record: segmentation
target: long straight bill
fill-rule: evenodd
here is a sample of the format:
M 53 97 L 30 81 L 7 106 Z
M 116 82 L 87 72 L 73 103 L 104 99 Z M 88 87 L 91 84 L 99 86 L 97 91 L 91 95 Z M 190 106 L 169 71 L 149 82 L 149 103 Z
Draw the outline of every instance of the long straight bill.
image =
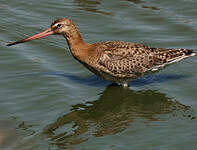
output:
M 30 37 L 20 40 L 17 41 L 12 43 L 7 44 L 7 46 L 11 46 L 17 44 L 27 42 L 32 40 L 41 38 L 47 36 L 54 34 L 54 33 L 51 29 L 50 27 L 49 29 L 45 30 L 45 31 Z

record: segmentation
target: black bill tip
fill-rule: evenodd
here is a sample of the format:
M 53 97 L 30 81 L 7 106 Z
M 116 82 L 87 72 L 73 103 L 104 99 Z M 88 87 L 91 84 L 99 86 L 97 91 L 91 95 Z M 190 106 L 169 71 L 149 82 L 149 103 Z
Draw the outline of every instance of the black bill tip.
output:
M 26 41 L 22 40 L 20 40 L 15 42 L 9 43 L 5 46 L 10 46 L 15 45 L 20 43 L 24 43 Z

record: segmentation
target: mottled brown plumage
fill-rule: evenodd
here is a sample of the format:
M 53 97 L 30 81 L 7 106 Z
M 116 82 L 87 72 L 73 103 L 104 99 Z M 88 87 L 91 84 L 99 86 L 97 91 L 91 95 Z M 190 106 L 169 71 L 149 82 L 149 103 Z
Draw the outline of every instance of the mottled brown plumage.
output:
M 117 82 L 125 86 L 128 86 L 128 84 L 131 80 L 143 75 L 147 73 L 153 72 L 160 69 L 167 65 L 187 57 L 194 55 L 193 50 L 187 49 L 175 49 L 155 48 L 149 47 L 141 44 L 119 41 L 112 41 L 93 43 L 94 44 L 85 43 L 73 22 L 73 21 L 67 18 L 58 19 L 52 23 L 50 28 L 43 32 L 29 38 L 12 43 L 8 44 L 8 46 L 16 44 L 21 43 L 53 34 L 59 34 L 63 35 L 66 39 L 69 46 L 71 52 L 75 59 L 76 59 L 80 62 L 91 71 L 105 79 L 113 82 Z

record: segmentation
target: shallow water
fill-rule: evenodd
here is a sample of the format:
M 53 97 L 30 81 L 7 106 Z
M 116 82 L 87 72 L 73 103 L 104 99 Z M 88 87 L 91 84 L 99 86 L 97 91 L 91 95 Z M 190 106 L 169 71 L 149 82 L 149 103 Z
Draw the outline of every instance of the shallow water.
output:
M 197 61 L 195 56 L 170 66 L 153 75 L 148 75 L 131 82 L 129 89 L 123 89 L 97 77 L 88 71 L 71 56 L 64 38 L 60 36 L 52 36 L 26 43 L 10 47 L 5 46 L 5 41 L 14 41 L 40 32 L 49 27 L 53 20 L 60 17 L 67 17 L 74 20 L 84 39 L 88 42 L 111 40 L 120 40 L 136 42 L 156 47 L 190 48 L 196 50 L 196 39 L 197 15 L 196 0 L 176 0 L 172 1 L 152 0 L 119 0 L 115 1 L 91 0 L 81 0 L 39 1 L 27 0 L 13 1 L 1 0 L 0 11 L 0 48 L 1 52 L 0 59 L 0 149 L 35 150 L 90 149 L 100 150 L 119 149 L 174 150 L 196 149 L 197 143 L 196 119 L 197 113 L 197 75 Z

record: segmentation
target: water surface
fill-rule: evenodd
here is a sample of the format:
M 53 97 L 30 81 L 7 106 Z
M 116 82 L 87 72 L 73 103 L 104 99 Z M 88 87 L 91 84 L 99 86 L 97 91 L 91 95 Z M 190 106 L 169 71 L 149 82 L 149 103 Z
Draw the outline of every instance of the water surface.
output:
M 60 17 L 68 17 L 74 21 L 86 42 L 93 42 L 109 40 L 120 40 L 136 42 L 155 47 L 166 47 L 196 49 L 196 29 L 197 25 L 196 12 L 196 0 L 176 0 L 172 1 L 152 0 L 119 0 L 115 1 L 93 0 L 84 0 L 36 1 L 30 0 L 10 1 L 2 0 L 0 7 L 0 48 L 1 52 L 0 59 L 0 145 L 1 149 L 34 150 L 92 149 L 99 150 L 140 149 L 175 150 L 196 149 L 197 133 L 196 129 L 197 103 L 196 97 L 197 73 L 197 61 L 195 56 L 170 66 L 157 73 L 143 77 L 131 82 L 129 90 L 116 86 L 95 76 L 86 69 L 71 56 L 65 39 L 60 36 L 52 36 L 26 43 L 10 47 L 5 46 L 5 41 L 14 41 L 40 32 L 49 27 L 53 20 Z

